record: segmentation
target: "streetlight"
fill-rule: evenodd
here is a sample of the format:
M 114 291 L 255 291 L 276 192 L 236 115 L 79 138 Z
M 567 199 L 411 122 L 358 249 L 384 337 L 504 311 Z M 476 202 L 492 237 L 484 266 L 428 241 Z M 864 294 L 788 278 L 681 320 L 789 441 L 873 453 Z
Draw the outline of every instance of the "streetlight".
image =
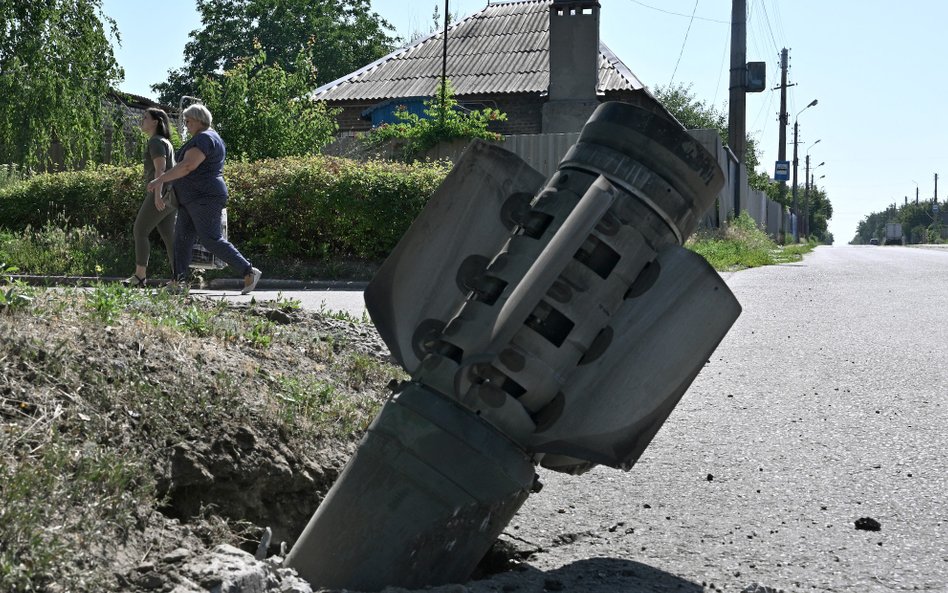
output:
M 794 140 L 793 163 L 792 196 L 792 214 L 799 219 L 797 207 L 797 181 L 798 159 L 798 117 L 802 112 L 811 107 L 817 105 L 819 100 L 815 99 L 796 114 L 794 120 Z M 795 244 L 799 241 L 798 225 L 793 225 L 793 240 Z

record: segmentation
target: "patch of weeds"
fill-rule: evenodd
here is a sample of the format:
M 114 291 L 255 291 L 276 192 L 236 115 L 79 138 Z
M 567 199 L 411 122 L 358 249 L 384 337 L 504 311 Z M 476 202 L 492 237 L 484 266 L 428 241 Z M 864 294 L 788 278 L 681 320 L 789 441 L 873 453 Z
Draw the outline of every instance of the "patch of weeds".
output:
M 758 227 L 755 221 L 745 212 L 719 229 L 699 232 L 686 243 L 686 247 L 702 256 L 718 271 L 730 271 L 802 260 L 802 255 L 813 250 L 813 244 L 780 247 L 762 230 Z
M 299 299 L 287 298 L 284 295 L 281 290 L 272 302 L 273 307 L 279 310 L 288 311 L 298 311 L 302 309 L 302 304 Z
M 268 348 L 271 344 L 273 340 L 273 332 L 275 325 L 267 319 L 260 319 L 253 322 L 252 326 L 245 335 L 246 338 L 253 346 L 261 348 Z
M 106 238 L 93 227 L 88 225 L 73 227 L 65 215 L 61 214 L 40 228 L 27 227 L 22 232 L 4 235 L 2 249 L 11 262 L 25 273 L 41 275 L 74 275 L 85 276 L 100 275 L 103 270 L 115 270 L 129 268 L 133 253 L 127 242 Z
M 112 571 L 96 559 L 106 550 L 115 553 L 123 534 L 131 530 L 140 519 L 137 514 L 138 504 L 153 498 L 154 484 L 145 465 L 132 458 L 89 442 L 79 448 L 59 436 L 60 417 L 52 415 L 35 419 L 29 428 L 13 427 L 0 433 L 0 450 L 6 452 L 0 466 L 0 547 L 0 591 L 43 591 L 53 584 L 65 590 L 89 591 L 110 590 L 114 587 Z
M 130 290 L 120 284 L 108 283 L 98 283 L 87 296 L 87 302 L 92 310 L 92 316 L 103 323 L 112 324 L 125 310 L 134 299 L 133 295 Z
M 0 288 L 0 313 L 27 308 L 33 303 L 35 291 L 24 282 L 20 280 L 14 280 L 11 275 L 18 273 L 18 268 L 10 266 L 0 262 L 0 280 L 3 284 Z
M 348 386 L 353 389 L 362 389 L 367 385 L 374 382 L 384 382 L 384 380 L 390 373 L 391 366 L 384 364 L 376 358 L 355 352 L 348 360 L 345 366 L 344 375 Z
M 211 319 L 212 321 L 213 312 L 192 304 L 183 309 L 181 314 L 177 320 L 181 328 L 200 337 L 205 337 L 212 334 L 213 331 Z
M 276 393 L 283 420 L 288 423 L 294 423 L 298 417 L 315 417 L 320 408 L 327 406 L 333 399 L 336 389 L 333 385 L 325 381 L 308 379 L 302 380 L 296 377 L 281 377 L 278 381 Z
M 301 348 L 305 353 L 308 358 L 323 363 L 330 363 L 334 360 L 337 349 L 336 341 L 332 335 L 318 335 L 313 337 Z
M 365 395 L 353 396 L 339 389 L 336 385 L 324 380 L 283 376 L 279 378 L 273 392 L 279 417 L 289 433 L 317 434 L 321 436 L 336 439 L 350 439 L 354 435 L 362 435 L 381 408 L 381 403 L 374 399 Z
M 777 248 L 773 253 L 774 263 L 789 263 L 802 260 L 804 254 L 811 253 L 815 245 L 812 243 L 788 245 Z
M 318 314 L 323 317 L 347 322 L 355 324 L 369 324 L 371 321 L 365 310 L 359 318 L 347 311 L 341 310 L 329 310 L 324 301 L 319 306 Z

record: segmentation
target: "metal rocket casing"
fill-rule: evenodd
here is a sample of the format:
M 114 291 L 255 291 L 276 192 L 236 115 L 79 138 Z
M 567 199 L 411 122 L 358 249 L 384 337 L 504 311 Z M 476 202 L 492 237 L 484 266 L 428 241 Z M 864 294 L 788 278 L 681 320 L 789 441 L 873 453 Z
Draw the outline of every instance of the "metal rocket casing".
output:
M 679 124 L 662 113 L 622 103 L 605 103 L 597 109 L 553 176 L 530 192 L 539 175 L 516 156 L 496 146 L 474 143 L 365 291 L 368 310 L 394 355 L 417 380 L 465 405 L 536 455 L 542 464 L 562 471 L 582 471 L 597 462 L 628 469 L 668 415 L 656 416 L 656 408 L 670 412 L 702 365 L 739 314 L 740 307 L 718 275 L 702 259 L 680 248 L 723 184 L 723 176 L 714 159 Z M 653 340 L 676 336 L 672 366 L 637 360 L 629 354 L 647 335 Z M 591 408 L 605 408 L 611 422 L 592 421 Z M 658 320 L 653 325 L 631 323 L 630 316 Z M 662 369 L 662 376 L 648 375 L 647 369 Z M 690 282 L 673 282 L 671 276 L 681 276 Z M 612 380 L 601 381 L 606 368 Z
M 375 276 L 365 293 L 367 309 L 394 357 L 412 376 L 385 406 L 285 561 L 315 586 L 373 591 L 389 585 L 415 587 L 464 581 L 531 491 L 534 464 L 577 474 L 598 463 L 629 470 L 649 443 L 741 311 L 739 304 L 719 276 L 702 258 L 680 247 L 724 183 L 715 160 L 666 113 L 617 102 L 599 106 L 549 181 L 508 150 L 478 141 L 471 145 Z

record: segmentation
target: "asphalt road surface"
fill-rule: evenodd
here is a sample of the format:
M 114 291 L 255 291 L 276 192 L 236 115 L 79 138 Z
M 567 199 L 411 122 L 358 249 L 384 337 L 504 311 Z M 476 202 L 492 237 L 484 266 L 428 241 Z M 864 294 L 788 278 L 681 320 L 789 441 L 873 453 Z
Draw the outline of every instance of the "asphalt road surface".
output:
M 523 574 L 494 576 L 493 584 L 520 583 L 516 591 L 703 591 L 948 591 L 948 278 L 948 252 L 897 247 L 820 247 L 801 263 L 752 269 L 724 276 L 743 306 L 743 313 L 636 466 L 628 473 L 601 467 L 577 478 L 543 472 L 544 490 L 530 498 L 506 532 L 543 548 Z M 879 522 L 879 531 L 856 529 L 856 521 L 864 518 Z
M 493 591 L 649 592 L 750 591 L 948 591 L 948 255 L 948 251 L 896 247 L 842 246 L 819 248 L 800 263 L 747 270 L 724 276 L 744 308 L 742 315 L 638 463 L 629 473 L 602 467 L 577 477 L 542 471 L 543 490 L 530 498 L 505 532 L 524 549 L 538 550 L 521 569 L 465 585 L 473 593 Z M 359 291 L 315 293 L 283 292 L 284 297 L 306 299 L 303 306 L 346 311 L 358 317 L 363 310 Z

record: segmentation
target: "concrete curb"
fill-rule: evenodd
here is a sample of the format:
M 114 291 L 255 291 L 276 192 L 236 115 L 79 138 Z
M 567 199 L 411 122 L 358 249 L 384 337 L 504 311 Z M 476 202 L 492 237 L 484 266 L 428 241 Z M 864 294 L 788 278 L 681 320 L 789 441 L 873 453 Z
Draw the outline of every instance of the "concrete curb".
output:
M 258 284 L 255 290 L 292 290 L 296 291 L 317 290 L 362 291 L 368 286 L 368 281 L 344 280 L 326 280 L 306 281 L 286 279 L 270 279 L 262 278 Z M 123 281 L 125 277 L 51 276 L 23 275 L 9 275 L 12 280 L 18 280 L 34 286 L 65 286 L 88 287 L 101 283 L 117 283 Z M 208 284 L 208 288 L 212 290 L 240 290 L 243 286 L 243 281 L 239 279 L 213 279 Z M 170 279 L 148 278 L 148 286 L 156 288 L 162 286 Z

